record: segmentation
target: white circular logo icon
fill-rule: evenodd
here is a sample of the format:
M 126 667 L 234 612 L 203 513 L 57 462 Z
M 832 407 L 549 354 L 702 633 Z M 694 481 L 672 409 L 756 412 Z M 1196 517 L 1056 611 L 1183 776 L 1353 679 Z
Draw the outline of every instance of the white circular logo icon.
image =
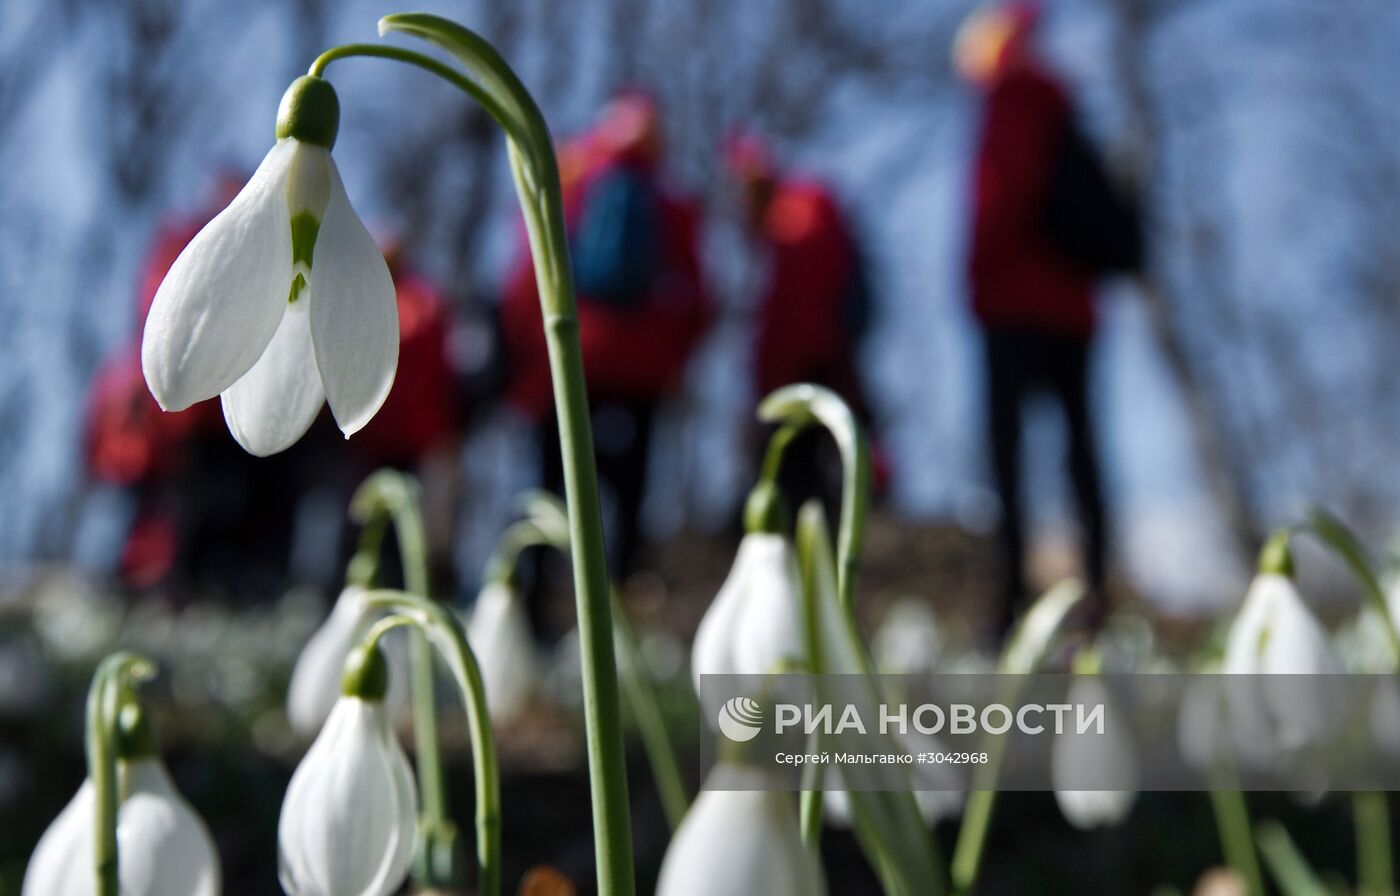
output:
M 748 742 L 759 734 L 762 729 L 763 719 L 762 708 L 759 703 L 749 697 L 737 697 L 729 700 L 721 707 L 718 716 L 718 727 L 725 736 L 735 742 Z

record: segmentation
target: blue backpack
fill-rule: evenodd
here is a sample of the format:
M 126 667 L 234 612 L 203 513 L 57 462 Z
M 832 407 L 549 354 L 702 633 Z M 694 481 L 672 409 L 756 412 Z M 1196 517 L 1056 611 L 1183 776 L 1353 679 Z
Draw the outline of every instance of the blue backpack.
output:
M 647 298 L 658 272 L 660 255 L 660 216 L 657 198 L 650 184 L 638 173 L 620 169 L 604 176 L 590 186 L 584 198 L 584 207 L 574 229 L 571 252 L 576 284 L 580 296 L 613 307 L 626 308 L 638 305 Z

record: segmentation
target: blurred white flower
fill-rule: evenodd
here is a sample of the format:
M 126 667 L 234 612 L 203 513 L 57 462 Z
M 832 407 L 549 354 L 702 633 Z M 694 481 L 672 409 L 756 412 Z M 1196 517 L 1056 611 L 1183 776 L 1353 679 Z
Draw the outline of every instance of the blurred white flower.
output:
M 283 803 L 278 825 L 279 879 L 289 896 L 387 896 L 398 891 L 409 870 L 415 840 L 417 804 L 413 775 L 405 754 L 394 736 L 381 700 L 346 695 L 336 703 L 322 731 L 294 773 Z
M 1240 677 L 1223 683 L 1233 743 L 1244 762 L 1270 764 L 1281 757 L 1318 741 L 1334 732 L 1336 710 L 1344 703 L 1336 699 L 1336 685 L 1329 676 L 1343 674 L 1344 668 L 1325 629 L 1307 607 L 1290 577 L 1281 573 L 1261 572 L 1256 576 L 1229 631 L 1221 671 Z M 1288 677 L 1271 680 L 1274 674 Z
M 149 757 L 119 763 L 119 807 L 117 829 L 121 896 L 217 896 L 220 891 L 220 863 L 204 823 L 176 791 L 160 759 Z M 92 783 L 87 780 L 41 838 L 25 875 L 21 896 L 84 896 L 97 893 L 93 852 L 95 837 L 95 798 Z
M 1081 733 L 1072 725 L 1057 735 L 1052 745 L 1051 774 L 1057 803 L 1066 819 L 1076 828 L 1085 829 L 1119 824 L 1128 816 L 1137 795 L 1133 787 L 1121 787 L 1126 783 L 1137 783 L 1137 767 L 1133 742 L 1120 723 L 1108 691 L 1094 675 L 1075 675 L 1066 697 L 1067 704 L 1084 706 L 1103 705 L 1104 726 L 1102 735 L 1092 730 Z M 1123 789 L 1078 789 L 1090 782 L 1119 786 Z
M 500 582 L 490 582 L 480 592 L 470 612 L 466 628 L 469 642 L 481 668 L 490 715 L 497 723 L 517 716 L 538 687 L 541 671 L 534 641 L 519 593 L 510 585 Z
M 774 671 L 783 662 L 804 657 L 801 588 L 793 547 L 785 536 L 767 533 L 748 533 L 742 539 L 732 569 L 698 627 L 692 651 L 692 675 L 698 692 L 702 674 L 766 674 Z
M 303 737 L 312 737 L 320 730 L 341 693 L 342 676 L 347 653 L 372 622 L 373 614 L 365 605 L 365 589 L 354 585 L 344 588 L 326 620 L 307 643 L 294 666 L 288 690 L 287 707 L 288 718 L 294 730 Z M 390 718 L 395 718 L 407 701 L 407 661 L 401 632 L 391 631 L 380 642 L 391 668 L 388 693 L 385 701 Z
M 247 451 L 262 456 L 285 450 L 305 433 L 326 401 L 346 437 L 361 429 L 380 408 L 393 382 L 400 345 L 395 291 L 385 260 L 349 202 L 331 153 L 338 117 L 337 100 L 327 81 L 309 76 L 297 79 L 284 95 L 278 119 L 278 141 L 231 204 L 198 233 L 176 259 L 154 297 L 143 335 L 142 366 L 149 389 L 163 409 L 175 411 L 220 394 L 229 430 Z
M 942 648 L 942 635 L 935 612 L 925 601 L 907 598 L 892 605 L 886 613 L 873 639 L 873 651 L 878 669 L 882 674 L 928 674 L 936 671 Z
M 655 896 L 821 896 L 827 891 L 819 859 L 802 844 L 792 793 L 760 789 L 738 790 L 706 790 L 702 791 L 676 831 L 665 854 Z M 764 787 L 756 771 L 726 763 L 712 770 L 710 785 Z

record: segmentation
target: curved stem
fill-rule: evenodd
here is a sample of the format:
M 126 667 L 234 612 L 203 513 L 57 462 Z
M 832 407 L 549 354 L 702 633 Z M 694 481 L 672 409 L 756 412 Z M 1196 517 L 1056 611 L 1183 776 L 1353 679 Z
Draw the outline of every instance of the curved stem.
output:
M 465 706 L 472 744 L 474 781 L 476 790 L 476 833 L 479 874 L 478 891 L 485 896 L 497 896 L 501 886 L 501 819 L 499 773 L 484 686 L 479 666 L 460 622 L 454 614 L 439 604 L 415 594 L 391 590 L 374 590 L 365 595 L 367 606 L 394 614 L 376 622 L 363 637 L 362 643 L 373 644 L 390 628 L 410 624 L 423 640 L 438 649 L 457 684 Z
M 1365 599 L 1382 618 L 1392 651 L 1394 662 L 1400 665 L 1400 626 L 1390 610 L 1383 588 L 1373 570 L 1373 566 L 1366 550 L 1354 533 L 1340 520 L 1319 508 L 1311 508 L 1308 517 L 1308 529 L 1343 560 L 1358 581 Z
M 321 77 L 329 64 L 336 60 L 357 57 L 382 58 L 410 64 L 440 77 L 472 96 L 481 105 L 504 127 L 508 117 L 506 112 L 485 88 L 456 69 L 438 60 L 420 53 L 391 45 L 359 43 L 338 46 L 326 51 L 316 58 L 308 71 L 311 76 Z
M 130 691 L 133 682 L 151 677 L 155 666 L 148 660 L 130 652 L 119 652 L 104 658 L 94 675 L 88 694 L 86 709 L 86 747 L 88 774 L 94 789 L 95 823 L 94 866 L 97 896 L 119 896 L 117 824 L 120 799 L 118 784 L 117 717 L 124 696 Z
M 606 571 L 594 454 L 557 165 L 547 125 L 532 97 L 493 47 L 477 34 L 449 20 L 425 14 L 386 15 L 379 23 L 380 33 L 401 32 L 432 42 L 452 54 L 468 74 L 454 71 L 429 58 L 405 50 L 369 45 L 349 45 L 325 52 L 311 68 L 318 74 L 333 60 L 355 55 L 376 56 L 409 63 L 444 78 L 474 98 L 506 132 L 508 153 L 524 216 L 537 278 L 559 425 L 574 570 L 599 893 L 603 896 L 630 896 L 634 891 L 630 819 L 611 613 L 610 585 Z
M 770 455 L 765 459 L 764 472 L 769 479 L 776 474 L 782 452 L 800 429 L 817 421 L 830 431 L 837 444 L 843 463 L 843 493 L 837 542 L 837 585 L 840 602 L 850 614 L 854 612 L 855 581 L 863 544 L 871 475 L 868 439 L 848 404 L 828 388 L 809 384 L 797 384 L 778 389 L 763 399 L 758 408 L 758 418 L 766 422 L 785 423 L 774 438 L 782 441 L 774 456 L 770 445 Z
M 451 853 L 456 831 L 447 816 L 445 792 L 446 787 L 439 744 L 433 660 L 422 634 L 416 631 L 409 637 L 411 692 L 423 835 L 419 860 L 415 865 L 415 882 L 424 887 L 452 884 L 455 874 Z M 394 526 L 406 590 L 429 601 L 431 595 L 426 540 L 416 481 L 405 474 L 387 469 L 372 474 L 356 491 L 351 501 L 351 516 L 367 527 L 382 526 L 386 517 Z
M 671 830 L 675 831 L 689 808 L 690 798 L 681 773 L 674 746 L 666 727 L 655 685 L 647 668 L 638 640 L 614 589 L 613 596 L 613 622 L 617 643 L 629 660 L 630 674 L 618 676 L 640 734 L 660 800 Z M 530 491 L 522 495 L 521 507 L 528 517 L 507 528 L 488 566 L 487 579 L 501 581 L 515 578 L 515 563 L 522 549 L 538 546 L 551 547 L 567 555 L 570 551 L 566 507 L 557 497 L 546 492 Z
M 525 222 L 537 279 L 558 419 L 574 570 L 599 893 L 603 896 L 630 896 L 634 891 L 630 821 L 619 691 L 614 652 L 610 581 L 606 570 L 594 451 L 557 163 L 548 129 L 534 100 L 499 54 L 482 37 L 451 21 L 427 14 L 400 14 L 380 19 L 380 34 L 395 30 L 421 38 L 448 50 L 472 76 L 465 84 L 453 81 L 478 100 L 506 131 L 508 154 Z

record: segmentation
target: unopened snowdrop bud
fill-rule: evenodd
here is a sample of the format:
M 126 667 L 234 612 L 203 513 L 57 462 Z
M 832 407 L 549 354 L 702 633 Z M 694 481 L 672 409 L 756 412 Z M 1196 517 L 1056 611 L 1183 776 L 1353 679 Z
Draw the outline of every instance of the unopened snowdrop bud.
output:
M 656 896 L 821 896 L 826 893 L 825 877 L 816 856 L 803 846 L 792 795 L 778 790 L 703 790 L 673 837 L 662 863 Z M 724 786 L 745 786 L 745 777 L 755 778 L 746 784 L 757 789 L 764 786 L 757 772 L 728 762 L 711 771 L 712 777 L 722 775 Z
M 1229 631 L 1221 671 L 1247 677 L 1227 682 L 1224 686 L 1234 744 L 1246 762 L 1268 762 L 1330 735 L 1336 710 L 1339 705 L 1330 676 L 1345 671 L 1326 630 L 1309 610 L 1292 579 L 1293 562 L 1285 531 L 1272 537 L 1261 553 L 1260 568 Z M 1290 677 L 1273 683 L 1267 676 L 1284 673 Z
M 117 818 L 118 872 L 122 896 L 218 896 L 220 889 L 220 864 L 206 826 L 176 790 L 156 752 L 154 739 L 143 712 L 134 702 L 123 708 L 119 736 L 118 788 L 120 803 Z M 95 841 L 95 792 L 91 781 L 86 781 L 42 837 L 27 868 L 21 896 L 85 896 L 96 893 L 93 848 Z
M 733 567 L 699 625 L 692 653 L 692 672 L 697 692 L 703 674 L 768 674 L 785 663 L 804 657 L 801 587 L 792 541 L 777 531 L 749 531 L 741 540 Z M 776 521 L 782 517 L 778 512 L 759 515 L 759 521 Z
M 341 681 L 347 653 L 367 629 L 373 614 L 365 605 L 365 589 L 351 584 L 342 591 L 325 622 L 313 635 L 297 659 L 289 685 L 287 711 L 292 728 L 303 737 L 310 738 L 320 730 L 341 693 Z M 393 672 L 386 698 L 387 711 L 393 719 L 406 702 L 407 664 L 399 631 L 386 634 L 383 646 Z
M 1076 676 L 1069 689 L 1066 702 L 1074 706 L 1103 707 L 1104 726 L 1101 734 L 1092 729 L 1081 734 L 1076 728 L 1067 728 L 1056 737 L 1052 747 L 1051 781 L 1056 785 L 1055 798 L 1066 820 L 1079 829 L 1117 825 L 1127 817 L 1135 801 L 1136 791 L 1129 785 L 1137 783 L 1137 768 L 1133 743 L 1115 713 L 1108 691 L 1095 675 L 1082 674 Z M 1120 789 L 1081 789 L 1091 782 Z
M 304 434 L 326 402 L 347 437 L 361 429 L 380 408 L 394 380 L 399 343 L 395 290 L 385 260 L 349 202 L 330 151 L 338 129 L 339 105 L 329 81 L 306 75 L 290 85 L 279 108 L 275 145 L 231 204 L 198 233 L 176 259 L 154 297 L 143 335 L 142 364 L 147 384 L 161 407 L 174 411 L 220 394 L 228 429 L 247 451 L 264 456 L 286 449 Z
M 468 640 L 476 654 L 483 678 L 489 710 L 493 720 L 500 722 L 517 716 L 537 689 L 540 677 L 540 666 L 529 624 L 518 591 L 508 582 L 492 581 L 481 590 L 471 611 L 467 626 Z
M 417 802 L 412 772 L 405 755 L 394 736 L 383 706 L 390 671 L 378 647 L 357 646 L 346 659 L 342 696 L 334 706 L 324 728 L 292 776 L 279 818 L 279 880 L 289 896 L 386 896 L 397 891 L 408 873 L 414 849 Z

